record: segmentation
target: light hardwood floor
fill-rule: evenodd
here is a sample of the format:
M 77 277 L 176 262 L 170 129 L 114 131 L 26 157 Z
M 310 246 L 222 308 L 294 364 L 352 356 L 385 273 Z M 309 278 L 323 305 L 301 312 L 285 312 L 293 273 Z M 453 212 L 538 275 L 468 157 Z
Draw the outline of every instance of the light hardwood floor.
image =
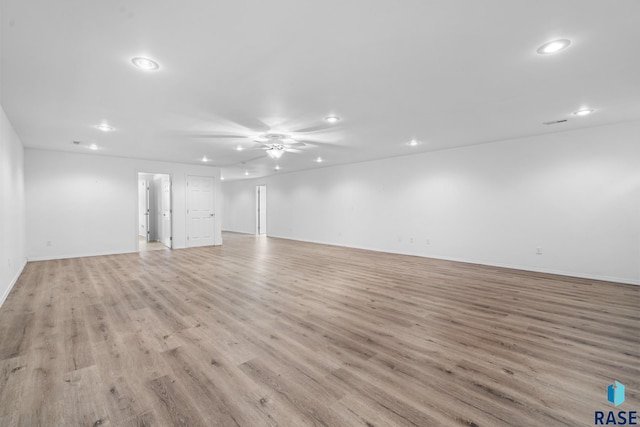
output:
M 640 287 L 260 237 L 226 233 L 224 246 L 29 263 L 0 312 L 0 426 L 306 426 L 520 426 L 593 425 L 594 410 L 614 409 L 606 401 L 606 387 L 615 379 L 627 385 L 626 401 L 618 409 L 640 409 Z
M 151 251 L 156 250 L 168 250 L 169 248 L 162 243 L 163 242 L 155 241 L 149 241 L 148 243 L 144 237 L 139 237 L 138 242 L 138 247 L 139 252 Z

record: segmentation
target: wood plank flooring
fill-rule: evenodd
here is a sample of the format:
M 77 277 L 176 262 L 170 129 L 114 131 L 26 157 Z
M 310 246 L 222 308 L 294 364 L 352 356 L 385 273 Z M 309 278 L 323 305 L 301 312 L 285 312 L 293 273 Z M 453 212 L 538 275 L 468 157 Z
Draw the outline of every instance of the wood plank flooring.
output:
M 0 426 L 524 426 L 593 426 L 594 410 L 614 409 L 606 400 L 606 387 L 615 379 L 626 385 L 626 401 L 618 409 L 640 410 L 640 287 L 397 255 L 236 234 L 225 234 L 225 246 L 83 258 L 29 263 L 0 312 Z

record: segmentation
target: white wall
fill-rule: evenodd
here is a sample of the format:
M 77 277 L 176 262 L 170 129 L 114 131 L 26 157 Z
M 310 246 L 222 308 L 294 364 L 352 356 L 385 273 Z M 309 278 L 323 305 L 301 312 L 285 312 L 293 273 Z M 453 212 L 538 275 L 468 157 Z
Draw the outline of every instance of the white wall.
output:
M 253 233 L 255 229 L 255 185 L 266 182 L 268 189 L 268 232 L 271 236 L 510 267 L 640 284 L 640 121 L 569 132 L 478 145 L 469 147 L 274 176 L 264 179 L 222 183 L 225 203 L 223 225 L 224 230 Z M 543 254 L 535 254 L 539 246 Z
M 25 239 L 26 241 L 25 218 L 24 162 L 24 152 L 23 145 L 5 114 L 4 109 L 0 108 L 0 306 L 2 305 L 21 272 L 26 262 Z
M 267 182 L 270 178 L 265 178 L 258 180 L 251 180 L 222 182 L 223 206 L 222 230 L 253 234 L 256 233 L 256 213 L 257 211 L 255 189 L 257 185 Z M 267 214 L 270 215 L 269 208 L 272 206 L 267 199 Z M 269 229 L 267 229 L 267 234 L 272 235 Z
M 186 248 L 186 175 L 213 176 L 216 188 L 215 201 L 216 219 L 220 218 L 220 202 L 219 169 L 211 167 L 84 154 L 27 149 L 25 153 L 27 224 L 27 258 L 33 260 L 132 252 L 137 250 L 138 234 L 138 172 L 168 174 L 172 176 L 173 192 L 173 238 L 174 248 Z M 222 244 L 219 221 L 215 221 L 215 244 Z

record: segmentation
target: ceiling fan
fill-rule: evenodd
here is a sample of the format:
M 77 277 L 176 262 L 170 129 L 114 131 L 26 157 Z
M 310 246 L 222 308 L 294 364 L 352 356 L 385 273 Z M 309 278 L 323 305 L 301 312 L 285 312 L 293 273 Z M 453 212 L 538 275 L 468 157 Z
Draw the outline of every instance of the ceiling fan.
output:
M 332 122 L 327 121 L 327 123 L 311 125 L 296 129 L 290 132 L 281 131 L 281 125 L 270 126 L 260 121 L 260 126 L 242 126 L 238 133 L 218 134 L 200 133 L 190 135 L 197 138 L 227 140 L 240 142 L 235 149 L 240 151 L 264 150 L 269 158 L 276 160 L 280 159 L 285 152 L 294 153 L 300 153 L 307 147 L 318 147 L 325 146 L 335 148 L 336 142 L 340 140 L 342 136 L 336 129 L 330 129 Z M 243 164 L 263 158 L 263 155 L 240 162 Z M 255 144 L 250 147 L 246 145 L 247 140 Z M 325 141 L 316 140 L 317 136 Z
M 269 133 L 262 134 L 252 140 L 263 145 L 263 147 L 269 157 L 275 160 L 281 158 L 285 151 L 298 152 L 292 147 L 303 147 L 307 145 L 306 143 L 293 139 L 291 136 L 284 133 L 272 132 L 267 132 Z

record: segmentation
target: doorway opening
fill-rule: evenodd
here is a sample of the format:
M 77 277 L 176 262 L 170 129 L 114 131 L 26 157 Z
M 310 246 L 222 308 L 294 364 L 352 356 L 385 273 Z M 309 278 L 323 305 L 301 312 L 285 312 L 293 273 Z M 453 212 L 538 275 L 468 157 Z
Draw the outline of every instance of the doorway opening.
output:
M 167 174 L 138 173 L 138 251 L 144 251 L 170 249 L 172 248 L 172 203 L 171 176 Z
M 267 232 L 267 190 L 266 185 L 257 185 L 256 188 L 256 234 L 261 235 L 265 235 Z

